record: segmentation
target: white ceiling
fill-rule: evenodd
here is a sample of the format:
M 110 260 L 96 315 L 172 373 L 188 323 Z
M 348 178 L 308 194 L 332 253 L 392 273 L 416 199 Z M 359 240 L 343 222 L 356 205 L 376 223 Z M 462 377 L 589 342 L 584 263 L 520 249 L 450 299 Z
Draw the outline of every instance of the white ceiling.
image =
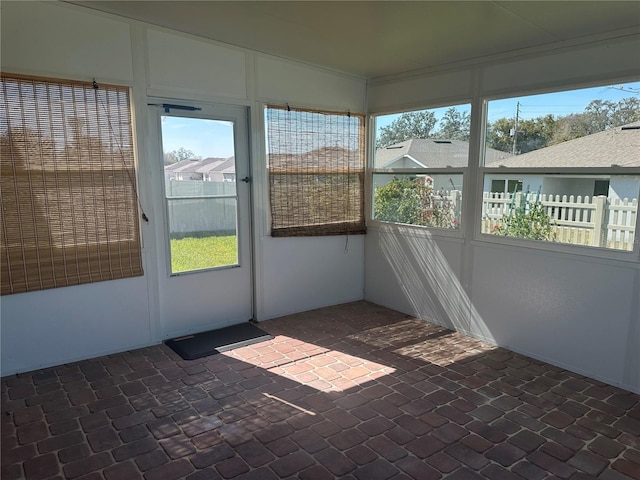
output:
M 185 1 L 76 1 L 72 3 L 265 53 L 318 65 L 368 78 L 374 78 L 541 47 L 548 48 L 558 44 L 588 41 L 594 38 L 612 38 L 640 32 L 640 1 L 628 1 Z

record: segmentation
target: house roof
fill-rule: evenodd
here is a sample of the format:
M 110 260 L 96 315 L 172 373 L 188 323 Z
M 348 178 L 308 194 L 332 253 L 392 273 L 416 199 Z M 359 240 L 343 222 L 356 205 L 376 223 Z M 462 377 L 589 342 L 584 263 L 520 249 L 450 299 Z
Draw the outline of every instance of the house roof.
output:
M 346 171 L 347 167 L 355 170 L 363 168 L 361 161 L 361 155 L 359 150 L 352 150 L 337 146 L 335 147 L 323 147 L 301 154 L 269 154 L 269 169 L 272 171 L 289 171 L 293 168 L 304 171 L 309 170 L 317 171 L 328 170 L 335 171 L 336 168 L 342 168 Z
M 235 157 L 221 158 L 210 157 L 202 160 L 193 160 L 189 159 L 174 163 L 165 167 L 165 172 L 186 173 L 210 173 L 214 172 L 225 173 L 235 173 Z
M 491 162 L 485 162 L 488 167 L 607 167 L 615 166 L 634 167 L 640 166 L 640 122 L 635 122 L 624 126 L 613 128 L 597 133 L 568 141 L 523 154 Z
M 426 139 L 411 139 L 380 149 L 376 151 L 375 168 L 393 168 L 393 164 L 402 159 L 406 158 L 416 163 L 417 168 L 445 168 L 450 167 L 459 168 L 468 166 L 469 148 L 469 143 L 465 141 L 430 138 Z M 487 155 L 492 162 L 512 156 L 508 153 L 488 148 Z

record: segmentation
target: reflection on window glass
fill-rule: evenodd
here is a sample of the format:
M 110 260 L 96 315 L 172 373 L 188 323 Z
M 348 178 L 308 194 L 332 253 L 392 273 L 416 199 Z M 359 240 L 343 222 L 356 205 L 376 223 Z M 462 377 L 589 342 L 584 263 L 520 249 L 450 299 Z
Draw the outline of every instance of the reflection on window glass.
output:
M 633 250 L 640 186 L 640 153 L 640 82 L 622 85 L 608 86 L 497 100 L 488 102 L 488 110 L 482 218 L 482 233 L 529 239 L 625 250 Z M 561 169 L 581 168 L 581 172 L 559 174 Z M 496 168 L 509 167 L 509 174 Z M 500 152 L 501 158 L 495 158 L 495 151 Z M 628 174 L 619 173 L 628 168 Z M 517 169 L 530 169 L 526 173 Z
M 162 117 L 162 134 L 164 157 L 165 195 L 167 205 L 169 228 L 171 265 L 172 274 L 234 265 L 238 264 L 237 204 L 233 127 L 231 122 L 206 119 L 180 117 L 167 115 Z
M 376 117 L 376 147 L 373 182 L 373 219 L 380 221 L 450 229 L 460 228 L 461 197 L 463 176 L 461 170 L 469 164 L 470 107 L 466 104 L 426 110 L 414 111 Z M 411 175 L 405 172 L 410 169 Z

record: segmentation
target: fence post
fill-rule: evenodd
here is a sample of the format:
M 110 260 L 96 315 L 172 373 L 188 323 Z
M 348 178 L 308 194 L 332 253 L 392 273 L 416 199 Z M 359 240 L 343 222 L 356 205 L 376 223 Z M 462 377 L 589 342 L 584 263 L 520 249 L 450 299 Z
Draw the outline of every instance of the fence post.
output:
M 462 192 L 458 190 L 452 190 L 451 192 L 454 202 L 454 217 L 459 223 L 461 220 L 461 213 L 462 205 L 461 198 Z
M 608 221 L 608 198 L 602 195 L 593 198 L 596 208 L 595 208 L 593 220 L 594 226 L 593 238 L 591 240 L 591 245 L 601 247 L 606 246 Z

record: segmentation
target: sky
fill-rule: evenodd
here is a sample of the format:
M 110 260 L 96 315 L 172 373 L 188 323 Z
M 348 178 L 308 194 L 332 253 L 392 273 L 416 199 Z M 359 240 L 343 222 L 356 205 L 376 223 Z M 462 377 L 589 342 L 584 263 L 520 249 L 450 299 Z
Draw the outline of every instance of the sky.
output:
M 489 101 L 488 121 L 492 122 L 499 118 L 514 118 L 516 111 L 516 103 L 521 102 L 519 116 L 523 120 L 550 114 L 557 116 L 583 112 L 585 107 L 594 99 L 606 100 L 616 102 L 629 97 L 640 96 L 640 82 L 636 82 L 564 92 Z M 162 117 L 163 150 L 168 153 L 183 147 L 194 152 L 196 156 L 204 158 L 211 157 L 225 158 L 234 155 L 233 140 L 233 126 L 232 122 L 191 118 L 168 115 Z M 401 114 L 378 116 L 376 120 L 377 129 L 387 126 Z M 448 107 L 431 109 L 439 120 Z M 461 105 L 458 110 L 470 112 L 470 105 Z
M 593 100 L 598 99 L 616 102 L 629 97 L 640 97 L 640 82 L 629 83 L 553 93 L 518 97 L 490 101 L 488 111 L 488 121 L 492 122 L 500 118 L 515 118 L 517 102 L 520 102 L 519 119 L 529 119 L 550 114 L 557 116 L 562 116 L 572 113 L 582 113 L 587 105 Z M 392 123 L 401 114 L 395 114 L 377 117 L 376 126 L 378 131 L 382 128 Z M 436 119 L 440 119 L 448 107 L 428 110 L 435 112 Z M 470 105 L 460 105 L 457 110 L 470 112 Z
M 169 115 L 162 115 L 162 132 L 163 152 L 168 153 L 183 148 L 190 150 L 197 156 L 204 158 L 213 157 L 226 158 L 234 155 L 233 130 L 233 122 L 185 117 Z

